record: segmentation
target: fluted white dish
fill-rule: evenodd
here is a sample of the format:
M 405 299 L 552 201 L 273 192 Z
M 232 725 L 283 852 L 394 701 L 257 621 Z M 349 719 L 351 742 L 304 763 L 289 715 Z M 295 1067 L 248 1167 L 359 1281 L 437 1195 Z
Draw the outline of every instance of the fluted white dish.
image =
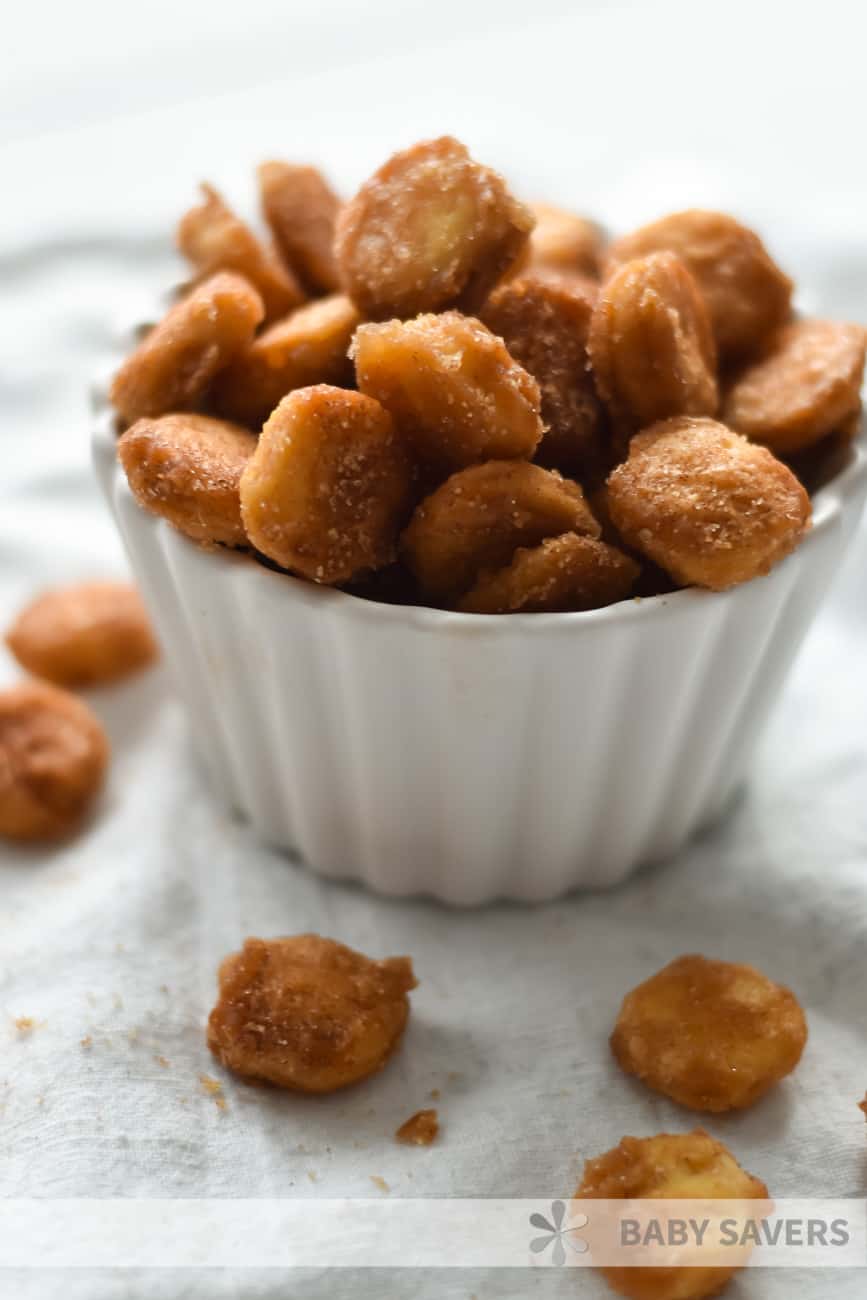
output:
M 264 840 L 296 852 L 316 873 L 357 880 L 386 895 L 428 895 L 461 906 L 503 898 L 537 903 L 576 889 L 615 886 L 643 864 L 667 858 L 722 811 L 745 773 L 751 753 L 858 519 L 867 491 L 867 455 L 861 438 L 852 445 L 841 471 L 814 496 L 814 523 L 808 537 L 769 575 L 720 594 L 690 589 L 581 613 L 480 616 L 373 603 L 268 570 L 243 553 L 202 549 L 136 504 L 117 461 L 110 415 L 103 410 L 94 439 L 95 466 L 188 713 L 193 739 L 221 800 L 247 818 Z

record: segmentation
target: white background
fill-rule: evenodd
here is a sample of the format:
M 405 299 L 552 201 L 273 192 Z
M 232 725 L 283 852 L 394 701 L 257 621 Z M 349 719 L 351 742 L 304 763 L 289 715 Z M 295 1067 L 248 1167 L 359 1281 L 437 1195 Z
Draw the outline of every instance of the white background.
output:
M 104 808 L 88 836 L 54 854 L 0 854 L 0 1189 L 6 1196 L 366 1196 L 382 1177 L 393 1195 L 562 1196 L 578 1182 L 582 1161 L 631 1133 L 687 1128 L 694 1118 L 632 1084 L 611 1066 L 605 1041 L 622 992 L 671 957 L 690 950 L 753 961 L 797 989 L 808 1009 L 812 1041 L 796 1075 L 750 1113 L 707 1123 L 778 1196 L 864 1195 L 867 1164 L 863 1118 L 854 1106 L 867 1087 L 864 994 L 867 965 L 867 737 L 865 532 L 815 627 L 762 749 L 748 793 L 729 820 L 672 864 L 617 892 L 540 909 L 458 914 L 421 903 L 383 903 L 351 889 L 317 884 L 297 866 L 261 849 L 214 805 L 188 755 L 182 720 L 160 674 L 93 698 L 111 733 L 116 757 Z M 158 1 L 147 6 L 28 4 L 7 15 L 0 55 L 0 614 L 5 620 L 35 587 L 123 569 L 123 560 L 89 476 L 86 389 L 119 332 L 172 276 L 171 225 L 203 175 L 218 182 L 241 208 L 252 209 L 251 164 L 267 154 L 320 161 L 346 191 L 397 146 L 449 129 L 509 175 L 519 193 L 568 201 L 619 228 L 683 204 L 731 207 L 760 226 L 811 308 L 867 322 L 867 190 L 863 154 L 864 7 L 858 4 L 665 3 L 348 3 L 223 5 Z M 372 953 L 411 952 L 421 981 L 405 1046 L 381 1077 L 336 1098 L 307 1100 L 247 1089 L 225 1077 L 226 1111 L 200 1089 L 198 1073 L 218 1074 L 202 1043 L 218 959 L 248 933 L 282 933 L 316 928 Z M 275 1274 L 32 1274 L 0 1277 L 0 1295 L 81 1300 L 121 1297 L 435 1297 L 574 1296 L 575 1275 Z M 749 1275 L 731 1289 L 736 1300 L 830 1295 L 826 1277 Z M 396 1147 L 390 1134 L 439 1087 L 442 1140 L 427 1152 Z M 833 1277 L 834 1296 L 865 1294 L 867 1274 Z M 582 1275 L 580 1295 L 604 1296 L 603 1284 Z M 38 1021 L 26 1039 L 12 1025 L 21 1014 Z

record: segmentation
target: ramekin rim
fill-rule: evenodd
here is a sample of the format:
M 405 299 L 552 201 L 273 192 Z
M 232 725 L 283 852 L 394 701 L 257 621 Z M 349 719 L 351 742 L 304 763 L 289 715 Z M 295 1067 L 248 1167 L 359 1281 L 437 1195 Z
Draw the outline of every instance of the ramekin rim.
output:
M 173 528 L 179 541 L 193 548 L 224 572 L 246 565 L 255 581 L 276 582 L 287 595 L 282 598 L 338 610 L 348 618 L 371 619 L 425 629 L 436 628 L 468 632 L 501 629 L 519 630 L 588 627 L 604 623 L 626 622 L 662 613 L 671 618 L 671 610 L 738 599 L 739 594 L 769 575 L 764 575 L 720 592 L 690 587 L 650 596 L 634 596 L 599 609 L 550 613 L 473 614 L 418 605 L 392 604 L 358 596 L 340 589 L 316 583 L 265 566 L 248 553 L 221 548 L 205 549 Z M 772 570 L 798 562 L 801 552 L 836 521 L 867 477 L 867 416 L 863 418 L 857 435 L 850 441 L 845 465 L 813 494 L 811 527 L 798 546 Z M 104 396 L 108 387 L 100 382 L 92 391 L 92 404 L 96 420 L 92 436 L 93 455 L 113 460 L 112 478 L 130 492 L 113 450 L 117 440 L 111 410 Z M 166 522 L 142 510 L 142 522 L 155 527 Z

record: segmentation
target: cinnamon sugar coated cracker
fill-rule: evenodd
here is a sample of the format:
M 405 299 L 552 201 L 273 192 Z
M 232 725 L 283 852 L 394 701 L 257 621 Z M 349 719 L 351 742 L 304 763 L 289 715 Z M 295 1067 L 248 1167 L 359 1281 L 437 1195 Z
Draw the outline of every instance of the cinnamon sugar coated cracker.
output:
M 345 295 L 335 294 L 308 303 L 263 331 L 217 376 L 211 399 L 222 415 L 258 429 L 286 394 L 294 389 L 321 383 L 350 385 L 353 365 L 346 354 L 359 319 L 357 311 Z
M 540 412 L 545 430 L 534 457 L 538 461 L 578 475 L 596 472 L 607 456 L 607 431 L 604 411 L 595 388 L 587 348 L 590 324 L 598 290 L 591 282 L 538 270 L 510 280 L 493 291 L 480 316 L 492 332 L 502 338 L 510 355 L 537 381 L 540 391 Z
M 392 414 L 421 460 L 445 471 L 491 458 L 531 457 L 543 434 L 539 385 L 510 355 L 503 342 L 477 320 L 450 310 L 439 315 L 425 314 L 411 321 L 361 325 L 355 335 L 352 350 L 359 389 L 378 399 Z
M 254 436 L 247 430 L 224 421 L 193 414 L 179 414 L 140 420 L 120 437 L 117 452 L 134 496 L 145 509 L 166 519 L 185 535 L 205 545 L 241 546 L 247 542 L 241 519 L 239 487 L 242 471 L 258 445 Z
M 722 418 L 734 428 L 782 455 L 800 452 L 837 430 L 851 431 L 860 414 L 867 334 L 863 327 L 813 319 L 801 319 L 786 326 L 770 339 L 765 355 L 742 371 L 725 396 Z
M 771 1212 L 767 1186 L 762 1181 L 743 1170 L 728 1148 L 700 1128 L 689 1133 L 675 1134 L 662 1133 L 646 1138 L 624 1136 L 616 1147 L 585 1162 L 582 1179 L 574 1195 L 576 1201 L 597 1200 L 685 1199 L 699 1202 L 756 1200 L 755 1223 Z M 750 1247 L 731 1246 L 720 1251 L 718 1241 L 703 1237 L 701 1242 L 692 1238 L 678 1250 L 650 1252 L 647 1265 L 639 1263 L 635 1251 L 624 1250 L 624 1265 L 610 1264 L 598 1268 L 615 1293 L 636 1300 L 700 1300 L 717 1295 L 748 1259 Z
M 529 206 L 536 223 L 530 235 L 529 264 L 531 268 L 547 268 L 597 279 L 599 275 L 604 242 L 600 227 L 588 218 L 545 203 L 534 203 Z
M 713 420 L 683 417 L 657 423 L 631 440 L 628 458 L 608 478 L 607 503 L 613 523 L 629 546 L 648 556 L 680 583 L 721 590 L 765 573 L 795 547 L 809 525 L 811 510 L 809 497 L 792 472 L 765 448 L 756 445 Z
M 334 251 L 335 224 L 341 203 L 316 167 L 296 165 L 278 161 L 269 161 L 259 165 L 258 174 L 262 207 L 276 244 L 288 265 L 292 268 L 312 295 L 331 293 L 340 288 L 340 278 Z
M 250 228 L 233 213 L 213 187 L 203 183 L 201 204 L 190 209 L 180 222 L 177 233 L 178 248 L 200 275 L 207 276 L 218 271 L 232 271 L 242 275 L 258 290 L 264 305 L 266 318 L 270 320 L 281 316 L 303 302 L 305 296 L 294 275 L 272 251 L 263 246 Z
M 460 141 L 444 135 L 393 153 L 344 204 L 318 169 L 307 163 L 270 159 L 257 168 L 258 194 L 268 235 L 262 240 L 210 185 L 178 226 L 178 241 L 200 279 L 134 349 L 111 385 L 122 463 L 138 503 L 199 542 L 250 551 L 252 560 L 371 602 L 478 613 L 583 612 L 635 597 L 654 598 L 693 584 L 719 590 L 765 575 L 797 545 L 809 527 L 810 498 L 847 467 L 861 425 L 865 332 L 860 326 L 792 318 L 792 284 L 755 232 L 731 215 L 698 209 L 676 212 L 612 240 L 583 209 L 519 202 L 500 175 L 474 159 Z
M 312 580 L 327 583 L 346 581 L 365 570 L 381 567 L 394 558 L 398 533 L 409 511 L 414 471 L 404 440 L 386 410 L 371 397 L 325 385 L 290 392 L 270 417 L 241 479 L 242 516 L 246 534 L 259 551 L 277 563 Z
M 125 583 L 107 581 L 82 583 L 44 593 L 22 610 L 6 634 L 6 643 L 20 664 L 31 674 L 62 686 L 83 687 L 116 681 L 151 664 L 157 656 L 157 649 L 146 613 L 137 589 Z
M 696 280 L 707 308 L 719 352 L 724 358 L 749 356 L 759 348 L 770 333 L 790 316 L 793 284 L 773 261 L 756 233 L 724 213 L 690 210 L 669 215 L 616 241 L 605 250 L 605 265 L 608 275 L 624 262 L 665 250 L 678 256 Z
M 655 1090 L 694 1110 L 714 1112 L 742 1109 L 752 1105 L 798 1065 L 808 1036 L 804 1013 L 792 991 L 773 982 L 752 966 L 689 955 L 676 959 L 625 996 L 609 1043 L 620 1066 Z
M 535 545 L 548 538 L 575 531 L 598 538 L 600 530 L 579 485 L 537 465 L 518 461 L 492 461 L 457 472 L 419 505 L 401 540 L 402 554 L 425 596 L 449 604 L 476 582 L 482 571 L 508 565 L 518 548 Z
M 110 401 L 124 422 L 130 423 L 142 417 L 153 417 L 190 408 L 202 399 L 215 374 L 252 340 L 256 328 L 265 316 L 262 300 L 250 284 L 239 275 L 220 273 L 199 284 L 171 308 L 161 322 L 154 327 L 126 360 L 115 376 L 110 391 Z
M 492 614 L 577 611 L 600 608 L 626 598 L 640 574 L 639 564 L 616 548 L 596 539 L 575 533 L 566 533 L 543 542 L 538 547 L 518 549 L 509 564 L 502 569 L 484 571 L 456 607 L 466 613 Z
M 682 262 L 671 253 L 663 252 L 632 260 L 619 267 L 603 285 L 592 317 L 588 347 L 596 384 L 619 433 L 628 435 L 660 419 L 678 415 L 714 415 L 718 404 L 715 347 L 705 306 L 695 282 Z
M 207 1039 L 210 1049 L 223 1065 L 241 1076 L 300 1092 L 325 1093 L 350 1085 L 381 1069 L 399 1042 L 407 1022 L 410 1008 L 407 993 L 417 985 L 408 956 L 373 960 L 337 942 L 312 934 L 265 940 L 249 937 L 241 950 L 225 958 L 219 969 L 219 996 L 208 1020 Z
M 109 744 L 100 723 L 84 703 L 66 691 L 46 683 L 26 681 L 0 692 L 0 836 L 22 841 L 57 840 L 77 830 L 103 784 L 109 756 Z
M 454 306 L 470 312 L 478 309 L 490 289 L 522 252 L 534 223 L 531 212 L 510 195 L 501 176 L 474 161 L 460 142 L 446 135 L 395 154 L 361 188 L 338 218 L 336 248 L 342 283 L 364 316 L 370 319 L 405 318 Z

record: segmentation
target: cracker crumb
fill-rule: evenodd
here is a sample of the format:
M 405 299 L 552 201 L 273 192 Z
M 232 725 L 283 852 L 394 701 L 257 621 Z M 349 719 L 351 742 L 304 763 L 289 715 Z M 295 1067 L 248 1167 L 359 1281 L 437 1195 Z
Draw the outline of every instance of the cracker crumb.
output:
M 162 1068 L 167 1069 L 170 1067 L 170 1062 L 165 1056 L 161 1055 L 155 1055 L 154 1058 L 155 1062 L 161 1066 Z
M 83 1049 L 88 1050 L 92 1047 L 93 1041 L 92 1036 L 88 1034 L 80 1039 L 80 1045 Z
M 389 1194 L 391 1189 L 385 1179 L 378 1175 L 370 1175 L 370 1181 L 385 1194 Z
M 36 1022 L 32 1017 L 26 1016 L 20 1016 L 15 1018 L 14 1023 L 16 1030 L 22 1037 L 30 1035 L 36 1027 Z
M 438 1112 L 434 1109 L 424 1109 L 415 1113 L 398 1128 L 395 1133 L 396 1142 L 421 1146 L 429 1146 L 434 1142 L 439 1132 Z
M 430 1090 L 429 1095 L 430 1099 L 434 1100 L 438 1100 L 441 1095 L 440 1088 L 434 1088 Z
M 307 1170 L 307 1176 L 310 1182 L 314 1183 L 318 1182 L 318 1174 L 313 1170 Z
M 859 1107 L 867 1118 L 867 1095 L 866 1093 L 863 1100 L 857 1103 Z
M 206 1074 L 203 1073 L 199 1075 L 199 1080 L 203 1089 L 208 1095 L 212 1096 L 218 1109 L 224 1112 L 227 1108 L 227 1103 L 222 1090 L 222 1084 L 217 1080 Z

